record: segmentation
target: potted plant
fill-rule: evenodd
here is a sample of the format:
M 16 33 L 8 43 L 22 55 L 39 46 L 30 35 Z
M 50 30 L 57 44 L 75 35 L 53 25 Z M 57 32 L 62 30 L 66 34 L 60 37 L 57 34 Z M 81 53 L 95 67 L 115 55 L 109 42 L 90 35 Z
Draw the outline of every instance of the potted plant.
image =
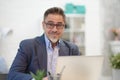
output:
M 43 79 L 45 75 L 45 74 L 44 70 L 39 70 L 35 73 L 37 74 L 35 74 L 31 72 L 32 77 L 36 80 L 43 80 Z
M 118 54 L 114 54 L 110 56 L 110 61 L 112 69 L 112 75 L 113 73 L 112 77 L 113 75 L 113 80 L 119 80 L 120 78 L 120 53 L 116 53 Z

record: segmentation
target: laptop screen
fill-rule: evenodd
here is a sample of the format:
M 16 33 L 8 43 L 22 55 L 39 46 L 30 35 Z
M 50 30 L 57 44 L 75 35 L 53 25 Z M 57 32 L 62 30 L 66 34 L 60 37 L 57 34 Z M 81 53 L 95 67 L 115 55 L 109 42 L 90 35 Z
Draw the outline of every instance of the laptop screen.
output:
M 60 56 L 62 57 L 58 57 L 57 67 L 56 69 L 56 73 L 62 73 L 61 78 L 60 80 L 99 80 L 102 68 L 103 60 L 103 56 Z M 64 71 L 63 69 L 64 67 Z

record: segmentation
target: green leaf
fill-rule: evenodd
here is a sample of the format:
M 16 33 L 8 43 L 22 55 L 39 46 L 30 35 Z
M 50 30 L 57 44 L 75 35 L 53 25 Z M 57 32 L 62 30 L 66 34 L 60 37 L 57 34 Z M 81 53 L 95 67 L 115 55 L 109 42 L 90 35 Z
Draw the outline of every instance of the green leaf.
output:
M 115 69 L 120 69 L 120 53 L 116 53 L 118 54 L 111 55 L 110 58 L 111 67 Z
M 35 80 L 42 80 L 44 78 L 45 74 L 44 70 L 37 70 L 36 74 L 35 74 L 31 72 L 30 72 L 32 76 Z

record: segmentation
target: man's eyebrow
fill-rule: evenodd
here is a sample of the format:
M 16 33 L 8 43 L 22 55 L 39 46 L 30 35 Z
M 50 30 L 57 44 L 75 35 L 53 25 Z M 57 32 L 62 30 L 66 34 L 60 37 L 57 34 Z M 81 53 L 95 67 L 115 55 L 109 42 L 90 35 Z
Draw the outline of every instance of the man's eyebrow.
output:
M 61 24 L 63 22 L 56 22 Z
M 50 22 L 54 22 L 52 21 L 47 21 Z
M 52 21 L 47 21 L 50 23 L 55 23 Z M 62 24 L 62 22 L 57 22 L 57 24 Z

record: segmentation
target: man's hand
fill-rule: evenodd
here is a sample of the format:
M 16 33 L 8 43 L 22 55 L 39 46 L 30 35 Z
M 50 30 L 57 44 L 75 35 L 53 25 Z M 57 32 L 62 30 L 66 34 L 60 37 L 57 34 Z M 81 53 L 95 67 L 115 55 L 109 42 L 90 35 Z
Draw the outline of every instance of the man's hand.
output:
M 48 80 L 48 77 L 44 77 L 43 80 Z

